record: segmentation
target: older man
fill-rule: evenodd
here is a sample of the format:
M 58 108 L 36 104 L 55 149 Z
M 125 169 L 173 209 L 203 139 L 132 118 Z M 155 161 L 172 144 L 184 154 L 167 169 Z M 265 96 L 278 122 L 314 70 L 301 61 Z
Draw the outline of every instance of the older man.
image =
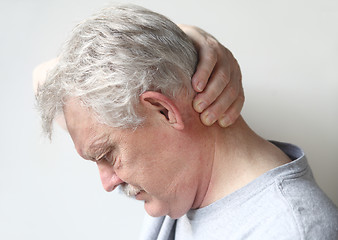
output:
M 113 191 L 118 185 L 130 196 L 143 201 L 147 213 L 154 218 L 148 219 L 143 236 L 144 239 L 289 239 L 336 239 L 338 235 L 338 210 L 316 184 L 303 152 L 294 145 L 266 141 L 254 133 L 240 116 L 231 127 L 223 128 L 215 124 L 210 127 L 203 125 L 192 104 L 195 93 L 190 82 L 197 63 L 197 53 L 191 41 L 177 26 L 163 16 L 137 6 L 115 6 L 102 11 L 78 25 L 64 48 L 56 66 L 50 73 L 46 82 L 38 91 L 37 98 L 43 121 L 44 130 L 50 135 L 52 122 L 57 114 L 63 113 L 68 130 L 79 154 L 85 159 L 94 161 L 98 166 L 102 183 L 106 191 Z

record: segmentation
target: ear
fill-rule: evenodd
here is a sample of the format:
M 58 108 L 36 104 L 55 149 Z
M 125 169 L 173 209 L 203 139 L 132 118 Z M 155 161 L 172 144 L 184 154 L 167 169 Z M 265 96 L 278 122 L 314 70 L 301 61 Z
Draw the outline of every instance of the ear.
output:
M 163 118 L 173 127 L 178 130 L 183 130 L 184 128 L 184 124 L 181 113 L 173 101 L 164 95 L 160 93 L 152 91 L 148 91 L 141 94 L 140 99 L 141 104 L 148 109 L 152 111 L 157 116 L 161 118 Z

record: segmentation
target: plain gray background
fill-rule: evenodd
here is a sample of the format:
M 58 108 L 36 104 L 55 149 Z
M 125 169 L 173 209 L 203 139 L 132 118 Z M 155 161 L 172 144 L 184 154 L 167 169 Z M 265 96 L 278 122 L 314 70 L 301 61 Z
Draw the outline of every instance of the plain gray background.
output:
M 104 0 L 61 0 L 55 1 L 1 0 L 0 17 L 1 35 L 0 42 L 1 86 L 0 90 L 1 118 L 0 203 L 0 239 L 83 239 L 136 239 L 139 233 L 144 212 L 142 203 L 130 200 L 116 193 L 106 193 L 102 188 L 95 165 L 79 158 L 67 133 L 57 127 L 52 144 L 41 136 L 39 120 L 34 108 L 34 100 L 31 84 L 31 72 L 36 65 L 57 55 L 59 47 L 75 24 L 108 3 Z M 197 25 L 211 33 L 234 53 L 242 68 L 246 99 L 243 115 L 254 129 L 265 138 L 295 143 L 303 148 L 306 152 L 318 183 L 334 202 L 338 205 L 338 126 L 338 0 L 309 1 L 291 0 L 275 1 L 271 0 L 191 1 L 174 0 L 168 1 L 145 0 L 141 1 L 131 1 L 166 15 L 175 22 Z

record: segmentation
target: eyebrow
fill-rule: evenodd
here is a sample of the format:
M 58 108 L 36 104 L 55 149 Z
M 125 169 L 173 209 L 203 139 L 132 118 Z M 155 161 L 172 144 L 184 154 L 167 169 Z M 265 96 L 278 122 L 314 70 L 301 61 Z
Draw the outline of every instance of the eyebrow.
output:
M 105 152 L 106 152 L 109 147 L 109 143 L 110 141 L 109 136 L 108 136 L 102 135 L 104 136 L 101 136 L 92 141 L 92 142 L 89 146 L 86 152 L 86 156 L 91 160 L 93 161 L 97 161 L 99 156 Z

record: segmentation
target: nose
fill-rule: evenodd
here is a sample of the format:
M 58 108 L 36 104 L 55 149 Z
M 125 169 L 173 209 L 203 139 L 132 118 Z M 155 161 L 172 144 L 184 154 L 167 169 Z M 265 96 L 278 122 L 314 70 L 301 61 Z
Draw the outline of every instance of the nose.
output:
M 124 182 L 117 176 L 111 164 L 105 161 L 99 161 L 101 162 L 97 162 L 97 164 L 99 171 L 100 177 L 102 184 L 103 188 L 108 192 L 110 192 L 114 190 L 118 185 Z

